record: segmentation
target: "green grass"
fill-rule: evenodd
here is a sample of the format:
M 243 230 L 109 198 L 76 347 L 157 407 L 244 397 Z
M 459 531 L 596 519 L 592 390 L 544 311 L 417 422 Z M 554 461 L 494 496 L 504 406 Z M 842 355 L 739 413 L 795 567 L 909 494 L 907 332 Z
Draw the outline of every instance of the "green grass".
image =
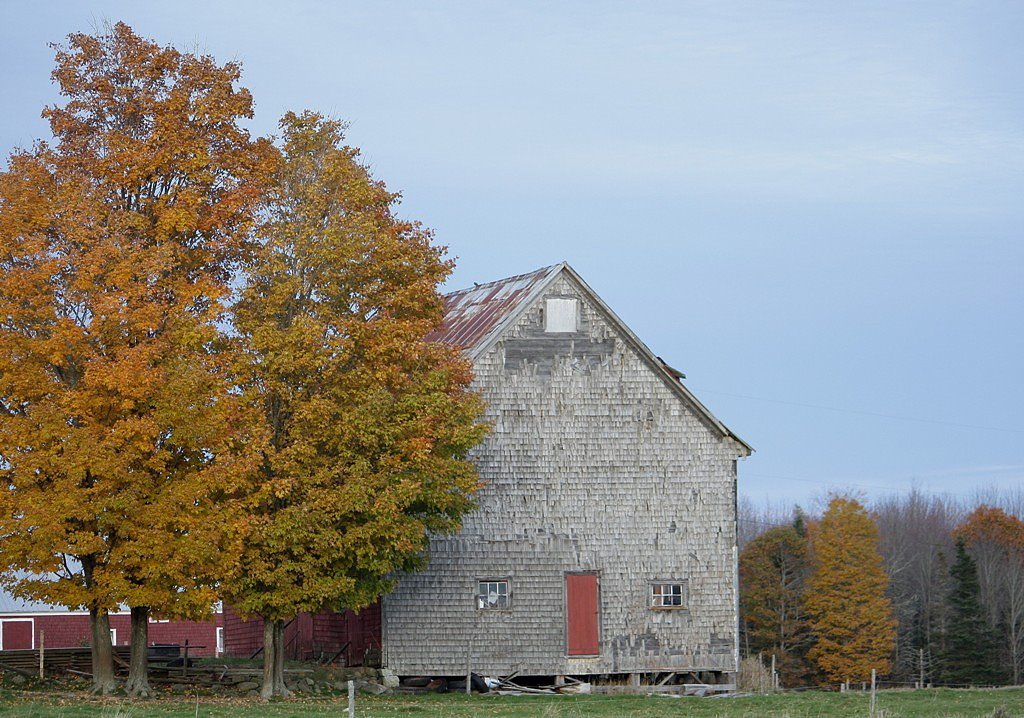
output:
M 372 697 L 360 695 L 357 699 L 357 715 L 361 718 L 380 718 L 397 716 L 469 718 L 474 716 L 560 718 L 581 718 L 590 716 L 624 718 L 691 716 L 711 718 L 808 718 L 822 716 L 842 718 L 867 718 L 869 697 L 860 693 L 805 693 L 737 698 L 674 698 L 639 696 L 468 696 L 462 694 Z M 171 696 L 155 701 L 133 702 L 122 699 L 94 699 L 83 694 L 19 692 L 0 690 L 0 715 L 21 718 L 78 718 L 88 716 L 104 718 L 132 718 L 195 717 L 196 711 L 195 697 Z M 1003 716 L 1024 717 L 1024 688 L 988 690 L 962 690 L 886 691 L 878 694 L 879 718 L 989 718 L 1000 708 Z M 199 716 L 214 718 L 241 718 L 245 716 L 268 716 L 274 718 L 302 718 L 308 716 L 345 716 L 345 696 L 329 698 L 309 698 L 266 704 L 246 700 L 200 697 Z

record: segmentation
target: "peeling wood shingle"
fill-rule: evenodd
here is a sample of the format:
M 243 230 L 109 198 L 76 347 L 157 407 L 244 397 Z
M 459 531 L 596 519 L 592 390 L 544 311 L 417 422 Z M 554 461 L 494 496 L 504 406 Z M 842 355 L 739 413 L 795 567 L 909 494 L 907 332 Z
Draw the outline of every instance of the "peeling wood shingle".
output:
M 466 517 L 460 535 L 432 539 L 430 564 L 423 572 L 403 577 L 384 604 L 386 661 L 398 674 L 459 674 L 465 672 L 467 646 L 474 645 L 473 670 L 496 674 L 554 675 L 665 670 L 735 670 L 735 458 L 748 454 L 748 448 L 705 411 L 680 385 L 566 265 L 559 265 L 453 294 L 446 305 L 454 312 L 435 337 L 467 349 L 495 431 L 472 453 L 484 482 L 475 511 Z M 599 572 L 601 629 L 599 657 L 577 658 L 566 656 L 565 573 L 583 571 Z M 544 297 L 578 297 L 581 321 L 575 333 L 544 334 Z M 474 599 L 478 578 L 507 575 L 514 596 L 511 611 L 477 612 Z M 670 612 L 650 610 L 650 582 L 672 579 L 688 582 L 689 598 L 686 611 Z

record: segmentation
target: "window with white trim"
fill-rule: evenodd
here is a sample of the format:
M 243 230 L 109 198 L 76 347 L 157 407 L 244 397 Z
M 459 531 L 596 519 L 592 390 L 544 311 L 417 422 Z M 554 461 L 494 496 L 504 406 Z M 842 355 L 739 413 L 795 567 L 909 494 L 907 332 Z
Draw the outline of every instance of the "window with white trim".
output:
M 215 632 L 215 652 L 218 657 L 224 654 L 224 631 L 223 627 L 216 627 Z
M 687 585 L 685 581 L 659 582 L 650 583 L 650 609 L 683 609 L 687 607 Z
M 116 646 L 117 644 L 117 630 L 115 629 L 110 629 L 111 645 Z
M 498 610 L 509 609 L 511 606 L 510 602 L 511 598 L 510 583 L 508 579 L 479 580 L 476 599 L 478 610 Z

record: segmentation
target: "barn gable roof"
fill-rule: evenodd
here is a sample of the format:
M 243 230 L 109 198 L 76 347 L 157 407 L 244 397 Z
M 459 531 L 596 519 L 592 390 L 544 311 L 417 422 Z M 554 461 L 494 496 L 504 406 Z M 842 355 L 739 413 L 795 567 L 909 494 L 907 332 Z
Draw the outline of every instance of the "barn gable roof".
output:
M 557 274 L 564 264 L 559 264 L 539 269 L 532 272 L 482 284 L 475 284 L 472 288 L 456 291 L 444 296 L 444 324 L 427 337 L 428 341 L 437 341 L 459 347 L 475 357 L 479 354 L 479 348 L 490 344 L 489 337 L 498 335 L 511 317 L 518 316 L 518 310 L 531 304 L 534 297 L 538 295 Z
M 535 301 L 563 273 L 570 277 L 590 302 L 599 309 L 606 319 L 683 401 L 691 406 L 701 417 L 724 437 L 734 440 L 749 454 L 754 450 L 718 420 L 682 383 L 683 375 L 654 354 L 604 302 L 565 261 L 548 267 L 450 293 L 444 296 L 444 319 L 442 325 L 428 336 L 428 340 L 446 343 L 463 349 L 472 360 L 487 352 L 501 336 Z

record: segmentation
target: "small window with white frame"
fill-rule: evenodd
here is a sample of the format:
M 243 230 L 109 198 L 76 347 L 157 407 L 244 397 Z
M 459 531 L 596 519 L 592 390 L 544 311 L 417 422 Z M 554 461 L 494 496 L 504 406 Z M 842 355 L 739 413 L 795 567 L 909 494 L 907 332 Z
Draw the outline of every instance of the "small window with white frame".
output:
M 687 605 L 687 586 L 685 581 L 659 581 L 650 583 L 650 609 L 685 609 Z
M 483 579 L 478 581 L 478 589 L 476 598 L 477 608 L 481 610 L 506 610 L 511 608 L 511 600 L 510 581 L 506 579 Z

